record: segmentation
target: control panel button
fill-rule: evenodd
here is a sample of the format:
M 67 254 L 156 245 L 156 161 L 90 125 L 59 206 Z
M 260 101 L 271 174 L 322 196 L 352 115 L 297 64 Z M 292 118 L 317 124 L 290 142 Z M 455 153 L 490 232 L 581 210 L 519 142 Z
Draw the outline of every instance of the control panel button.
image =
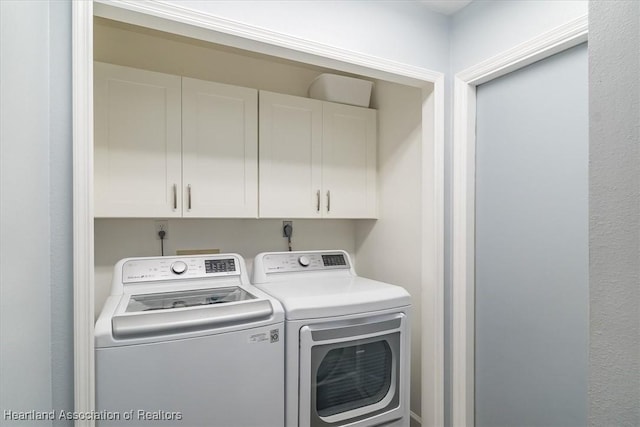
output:
M 179 261 L 175 261 L 171 266 L 171 270 L 176 274 L 182 274 L 187 271 L 187 265 L 185 262 Z
M 301 266 L 306 267 L 310 265 L 310 259 L 306 256 L 303 255 L 298 258 L 298 262 Z

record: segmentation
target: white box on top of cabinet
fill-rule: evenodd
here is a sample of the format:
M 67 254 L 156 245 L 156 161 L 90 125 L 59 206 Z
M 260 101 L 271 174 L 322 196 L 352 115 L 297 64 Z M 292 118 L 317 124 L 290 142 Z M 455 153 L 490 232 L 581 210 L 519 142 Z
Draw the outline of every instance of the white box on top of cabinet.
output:
M 95 127 L 94 179 L 95 183 L 95 217 L 257 217 L 257 90 L 96 62 L 94 75 Z
M 259 159 L 260 169 L 260 217 L 323 218 L 377 218 L 376 153 L 376 110 L 263 91 L 260 91 Z

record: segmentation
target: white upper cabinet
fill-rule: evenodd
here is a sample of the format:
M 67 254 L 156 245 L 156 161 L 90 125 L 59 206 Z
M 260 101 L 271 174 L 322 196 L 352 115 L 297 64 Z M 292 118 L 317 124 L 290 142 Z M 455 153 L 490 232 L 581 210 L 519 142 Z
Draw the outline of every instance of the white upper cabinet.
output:
M 95 217 L 258 217 L 257 142 L 257 90 L 192 79 L 95 62 Z
M 95 217 L 175 217 L 181 215 L 179 202 L 181 195 L 181 77 L 101 63 L 94 64 L 95 134 L 94 157 Z
M 260 188 L 260 217 L 281 218 L 321 218 L 322 154 L 322 101 L 262 91 L 260 91 L 260 136 L 259 140 Z
M 292 96 L 260 91 L 260 146 L 259 153 L 260 175 L 260 216 L 282 218 L 377 218 L 376 155 L 376 110 Z
M 377 218 L 376 157 L 376 110 L 263 91 L 252 89 L 96 62 L 94 75 L 95 121 L 94 169 L 96 217 L 294 218 Z
M 182 80 L 182 150 L 183 174 L 182 178 L 184 198 L 182 208 L 184 217 L 257 217 L 258 209 L 257 126 L 258 121 L 257 110 L 258 105 L 257 90 L 186 78 Z
M 334 103 L 323 102 L 323 127 L 322 172 L 323 190 L 326 201 L 324 216 L 330 218 L 377 218 L 377 195 L 376 114 L 375 110 Z

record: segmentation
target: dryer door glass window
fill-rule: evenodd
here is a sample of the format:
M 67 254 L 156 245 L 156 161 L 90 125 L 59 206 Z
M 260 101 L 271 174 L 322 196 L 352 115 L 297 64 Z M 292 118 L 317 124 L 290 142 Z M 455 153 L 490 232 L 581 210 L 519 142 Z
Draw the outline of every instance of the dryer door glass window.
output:
M 398 385 L 400 364 L 398 359 L 400 338 L 399 331 L 389 334 L 363 339 L 355 339 L 325 344 L 315 345 L 311 348 L 311 427 L 329 426 L 362 419 L 391 410 L 399 405 Z
M 358 345 L 354 345 L 332 349 L 324 357 L 316 373 L 316 406 L 317 412 L 322 418 L 379 402 L 386 396 L 391 386 L 392 368 L 392 352 L 389 345 L 385 340 Z

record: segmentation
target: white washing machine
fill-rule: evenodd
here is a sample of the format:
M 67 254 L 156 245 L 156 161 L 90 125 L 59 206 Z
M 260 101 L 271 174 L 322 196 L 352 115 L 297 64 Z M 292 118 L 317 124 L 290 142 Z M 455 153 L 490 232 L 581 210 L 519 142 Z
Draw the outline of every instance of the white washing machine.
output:
M 356 276 L 348 253 L 342 251 L 313 251 L 262 253 L 255 257 L 253 270 L 253 284 L 280 300 L 285 309 L 286 323 L 285 413 L 287 427 L 386 426 L 409 426 L 410 330 L 410 294 L 401 287 Z
M 97 321 L 95 329 L 96 405 L 99 426 L 112 425 L 132 425 L 202 427 L 281 427 L 284 423 L 284 311 L 279 301 L 250 284 L 243 258 L 235 253 L 214 255 L 123 259 L 115 267 L 111 293 Z

